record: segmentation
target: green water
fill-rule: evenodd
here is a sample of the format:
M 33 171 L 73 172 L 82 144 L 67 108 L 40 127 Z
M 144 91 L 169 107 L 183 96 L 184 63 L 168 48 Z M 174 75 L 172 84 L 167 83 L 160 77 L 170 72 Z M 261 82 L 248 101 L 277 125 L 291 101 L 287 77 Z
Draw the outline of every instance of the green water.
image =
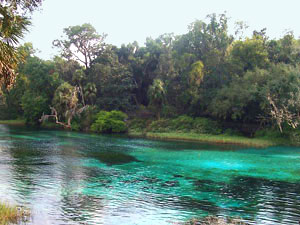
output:
M 32 210 L 33 216 L 28 224 L 40 225 L 75 224 L 107 225 L 146 224 L 179 224 L 190 218 L 209 215 L 236 216 L 242 217 L 251 224 L 297 224 L 300 219 L 300 148 L 276 147 L 265 149 L 256 149 L 227 146 L 177 142 L 163 142 L 148 140 L 57 131 L 23 129 L 0 125 L 0 199 L 25 206 Z

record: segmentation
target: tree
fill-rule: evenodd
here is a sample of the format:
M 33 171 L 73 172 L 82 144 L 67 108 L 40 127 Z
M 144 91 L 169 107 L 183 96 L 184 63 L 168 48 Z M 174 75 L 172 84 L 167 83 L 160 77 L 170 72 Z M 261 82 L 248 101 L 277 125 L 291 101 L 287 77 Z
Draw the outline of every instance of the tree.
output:
M 74 80 L 73 77 L 75 73 L 76 70 L 82 69 L 82 67 L 77 61 L 71 60 L 66 60 L 58 56 L 57 56 L 53 59 L 55 67 L 55 71 L 59 74 L 60 78 L 61 79 L 67 82 L 73 86 L 77 85 L 79 85 L 72 80 Z
M 149 87 L 148 94 L 148 96 L 150 100 L 150 105 L 151 105 L 156 108 L 155 109 L 157 112 L 157 118 L 160 119 L 160 114 L 163 106 L 165 102 L 165 97 L 166 93 L 165 89 L 164 84 L 160 79 L 156 79 L 152 82 L 154 83 Z
M 193 63 L 191 67 L 191 70 L 189 74 L 189 84 L 192 86 L 200 86 L 201 83 L 203 79 L 204 75 L 204 66 L 202 62 L 200 61 L 196 61 L 198 62 Z
M 230 52 L 230 62 L 234 73 L 240 75 L 238 76 L 243 76 L 246 71 L 255 69 L 256 67 L 261 68 L 265 68 L 268 64 L 269 60 L 268 59 L 268 54 L 267 50 L 264 45 L 264 41 L 261 39 L 254 38 L 250 39 L 248 38 L 244 41 L 237 41 L 233 43 L 233 46 Z
M 104 40 L 107 36 L 105 34 L 101 35 L 98 34 L 95 29 L 91 24 L 86 23 L 82 25 L 72 26 L 64 29 L 64 32 L 67 37 L 67 40 L 57 40 L 53 41 L 53 46 L 60 48 L 62 52 L 62 56 L 68 59 L 73 59 L 81 63 L 85 66 L 85 69 L 89 68 L 91 63 L 96 57 L 98 52 L 104 49 Z
M 96 84 L 90 82 L 84 87 L 85 99 L 92 105 L 94 105 L 95 104 L 97 91 Z
M 82 86 L 82 84 L 85 79 L 85 74 L 83 70 L 81 69 L 77 69 L 73 75 L 72 80 L 77 86 L 78 84 L 79 89 L 80 97 L 81 95 L 82 104 L 85 105 L 85 98 Z
M 252 83 L 254 82 L 248 80 L 246 75 L 246 77 L 238 78 L 234 79 L 231 83 L 225 86 L 218 90 L 212 101 L 209 103 L 208 110 L 211 116 L 216 117 L 223 120 L 228 120 L 254 123 L 258 120 L 259 113 L 263 113 L 260 109 L 259 104 L 260 99 L 257 99 L 258 93 L 257 87 Z
M 21 76 L 24 75 L 27 79 L 27 84 L 26 89 L 21 101 L 22 103 L 22 108 L 24 111 L 24 116 L 27 123 L 37 125 L 39 124 L 39 119 L 43 112 L 48 112 L 54 93 L 56 89 L 60 83 L 59 76 L 54 70 L 54 64 L 48 61 L 44 61 L 36 57 L 29 57 L 26 62 L 22 67 L 19 72 Z
M 206 74 L 197 82 L 201 81 L 201 85 L 193 87 L 193 92 L 196 93 L 191 96 L 189 82 L 184 83 L 184 87 L 185 91 L 183 91 L 180 97 L 181 101 L 188 107 L 191 114 L 195 116 L 205 115 L 209 104 L 213 99 L 217 91 L 229 82 L 231 78 L 228 68 L 228 53 L 234 39 L 233 36 L 228 33 L 228 17 L 224 14 L 217 15 L 215 14 L 207 15 L 207 20 L 205 21 L 197 20 L 189 26 L 189 32 L 176 38 L 174 45 L 175 54 L 181 63 L 185 64 L 185 67 L 179 67 L 181 71 L 180 76 L 186 77 L 180 79 L 189 81 L 189 79 L 193 65 L 197 65 L 196 62 L 201 61 L 203 64 L 203 74 Z
M 166 34 L 159 36 L 159 38 L 155 41 L 160 44 L 161 53 L 159 55 L 157 67 L 155 71 L 156 75 L 156 78 L 158 78 L 166 82 L 167 82 L 172 78 L 176 76 L 177 76 L 177 72 L 175 69 L 175 64 L 173 56 L 173 42 L 175 38 L 173 34 Z
M 3 97 L 4 95 L 5 103 L 5 110 L 4 110 L 7 116 L 7 118 L 11 119 L 15 119 L 23 116 L 24 112 L 22 108 L 22 97 L 26 91 L 26 90 L 28 86 L 28 79 L 25 75 L 21 74 L 22 75 L 17 76 L 16 81 L 12 86 L 11 89 L 5 91 Z
M 159 38 L 155 40 L 151 38 L 147 38 L 145 43 L 146 47 L 139 48 L 135 54 L 136 57 L 132 65 L 133 65 L 132 70 L 133 70 L 134 80 L 136 84 L 135 93 L 137 102 L 140 104 L 147 105 L 150 103 L 148 98 L 147 91 L 149 87 L 153 82 L 153 80 L 159 76 L 162 78 L 162 76 L 165 76 L 159 68 L 159 63 L 160 57 L 163 52 L 162 42 Z
M 16 49 L 14 45 L 18 44 L 20 38 L 22 38 L 27 28 L 26 27 L 30 24 L 27 18 L 14 14 L 13 11 L 6 7 L 0 6 L 0 31 L 1 29 L 0 36 L 0 85 L 5 89 L 11 84 L 13 83 L 15 78 L 17 65 L 21 56 Z
M 287 124 L 295 129 L 297 127 L 300 121 L 300 77 L 299 66 L 295 67 L 289 65 L 283 64 L 278 64 L 276 65 L 271 65 L 270 69 L 265 73 L 267 78 L 265 84 L 261 86 L 260 90 L 260 94 L 263 98 L 264 101 L 261 102 L 261 108 L 264 110 L 265 114 L 259 117 L 263 120 L 261 121 L 275 123 L 278 127 L 281 133 L 283 130 L 283 125 Z M 260 73 L 259 69 L 256 73 Z
M 233 36 L 228 34 L 228 19 L 225 14 L 220 14 L 218 17 L 215 13 L 207 16 L 209 23 L 199 20 L 197 20 L 189 26 L 189 32 L 181 37 L 181 38 L 185 40 L 186 45 L 185 50 L 197 56 L 197 60 L 200 60 L 204 63 L 206 72 L 215 72 L 220 73 L 221 67 L 224 62 L 225 58 L 228 48 L 234 40 Z
M 295 40 L 294 35 L 292 32 L 288 32 L 288 33 L 284 35 L 284 37 L 278 40 L 272 40 L 267 43 L 268 56 L 270 61 L 274 63 L 282 63 L 295 65 L 300 62 L 300 52 L 299 43 Z
M 53 106 L 50 106 L 51 112 L 52 113 L 47 115 L 43 114 L 39 121 L 42 122 L 47 120 L 51 117 L 55 118 L 55 122 L 60 125 L 67 129 L 71 129 L 72 128 L 71 124 L 72 120 L 76 115 L 80 115 L 86 108 L 87 106 L 80 107 L 78 100 L 78 95 L 79 91 L 77 87 L 73 87 L 69 84 L 65 82 L 64 82 L 57 88 L 54 94 L 54 97 L 52 102 Z
M 41 4 L 43 0 L 0 0 L 0 2 L 3 7 L 7 7 L 13 9 L 14 11 L 14 13 L 23 15 L 26 13 L 31 12 L 38 8 Z
M 99 108 L 106 110 L 115 110 L 130 111 L 134 108 L 133 95 L 133 91 L 135 87 L 133 76 L 132 72 L 128 66 L 120 63 L 119 58 L 116 51 L 114 46 L 107 46 L 106 48 L 100 56 L 96 58 L 89 72 L 88 77 L 89 78 L 88 82 L 96 84 L 97 95 L 97 99 L 96 103 Z
M 28 79 L 25 75 L 21 73 L 16 78 L 16 82 L 12 83 L 9 89 L 3 89 L 3 97 L 5 105 L 4 115 L 5 114 L 10 117 L 8 118 L 14 119 L 22 116 L 24 112 L 23 112 L 21 104 L 21 100 L 28 86 Z M 17 52 L 22 55 L 25 61 L 25 62 L 21 63 L 19 62 L 17 70 L 20 71 L 24 68 L 26 61 L 30 56 L 31 58 L 34 51 L 33 47 L 31 43 L 24 43 L 23 45 L 17 48 Z
M 14 82 L 16 74 L 16 70 L 18 62 L 22 61 L 23 58 L 21 54 L 17 51 L 16 46 L 27 30 L 28 25 L 30 24 L 29 19 L 26 15 L 34 10 L 41 4 L 42 0 L 0 0 L 0 52 L 0 88 L 6 89 L 10 85 Z
M 21 99 L 21 103 L 23 111 L 24 111 L 24 115 L 26 122 L 26 124 L 31 125 L 38 125 L 39 123 L 39 119 L 43 113 L 44 112 L 49 110 L 48 105 L 49 99 L 44 95 L 38 95 L 34 92 L 30 90 L 27 90 L 24 94 Z

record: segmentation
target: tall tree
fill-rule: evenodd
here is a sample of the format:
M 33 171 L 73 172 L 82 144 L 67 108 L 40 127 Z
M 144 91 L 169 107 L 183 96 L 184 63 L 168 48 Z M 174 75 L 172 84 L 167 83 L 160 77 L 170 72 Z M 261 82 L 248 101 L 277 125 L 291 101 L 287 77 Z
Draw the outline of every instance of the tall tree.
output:
M 40 118 L 43 112 L 49 111 L 49 106 L 51 103 L 54 93 L 54 92 L 60 83 L 59 76 L 54 70 L 54 63 L 50 61 L 44 61 L 36 57 L 29 57 L 25 64 L 19 72 L 22 76 L 22 73 L 28 80 L 28 85 L 26 86 L 26 90 L 21 100 L 25 118 L 27 123 L 32 124 L 37 124 L 39 123 L 38 119 Z
M 246 71 L 255 69 L 256 67 L 261 68 L 266 68 L 268 64 L 269 60 L 268 59 L 268 54 L 267 50 L 264 45 L 264 41 L 260 38 L 253 37 L 252 39 L 247 38 L 245 41 L 237 41 L 233 43 L 233 46 L 231 50 L 229 55 L 230 57 L 230 62 L 232 66 L 232 71 L 240 76 L 244 75 Z
M 41 4 L 42 0 L 0 0 L 0 88 L 5 89 L 14 82 L 15 78 L 17 65 L 23 58 L 21 54 L 17 51 L 16 46 L 19 42 L 20 38 L 22 38 L 24 34 L 27 30 L 28 25 L 30 24 L 29 19 L 27 15 L 37 8 Z
M 57 40 L 53 41 L 53 46 L 60 48 L 62 52 L 62 56 L 68 59 L 73 59 L 83 64 L 87 70 L 89 68 L 91 63 L 96 57 L 99 51 L 103 50 L 104 44 L 104 39 L 106 38 L 106 34 L 99 35 L 91 24 L 86 23 L 82 25 L 72 26 L 65 28 L 63 32 L 66 36 L 66 40 Z
M 117 110 L 130 111 L 134 107 L 132 94 L 135 85 L 134 84 L 133 76 L 132 72 L 128 66 L 124 65 L 119 62 L 119 58 L 114 46 L 108 45 L 103 53 L 96 59 L 89 72 L 89 83 L 93 83 L 96 84 L 97 98 L 96 104 L 102 109 L 109 110 Z

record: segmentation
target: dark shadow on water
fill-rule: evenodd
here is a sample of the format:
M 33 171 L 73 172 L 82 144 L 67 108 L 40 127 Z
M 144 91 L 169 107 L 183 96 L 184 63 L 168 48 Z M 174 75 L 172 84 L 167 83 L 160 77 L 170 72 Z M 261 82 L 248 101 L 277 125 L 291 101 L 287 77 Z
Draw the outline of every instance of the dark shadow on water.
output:
M 89 157 L 90 156 L 108 165 L 108 166 L 124 164 L 135 162 L 140 162 L 136 158 L 132 156 L 121 152 L 109 151 L 104 151 L 100 152 L 93 152 L 89 153 Z

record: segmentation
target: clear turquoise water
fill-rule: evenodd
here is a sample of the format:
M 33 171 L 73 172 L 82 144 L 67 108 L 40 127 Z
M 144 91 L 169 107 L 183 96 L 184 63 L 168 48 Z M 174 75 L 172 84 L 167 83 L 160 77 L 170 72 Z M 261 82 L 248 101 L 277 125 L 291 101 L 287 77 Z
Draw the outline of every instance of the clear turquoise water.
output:
M 166 142 L 111 136 L 105 136 L 59 131 L 21 129 L 0 125 L 0 199 L 6 201 L 26 206 L 33 211 L 33 217 L 28 224 L 40 225 L 77 224 L 103 224 L 107 225 L 146 224 L 178 224 L 190 218 L 209 215 L 240 216 L 252 224 L 297 224 L 300 219 L 300 148 L 278 147 L 263 149 L 241 148 L 242 147 L 176 142 Z

